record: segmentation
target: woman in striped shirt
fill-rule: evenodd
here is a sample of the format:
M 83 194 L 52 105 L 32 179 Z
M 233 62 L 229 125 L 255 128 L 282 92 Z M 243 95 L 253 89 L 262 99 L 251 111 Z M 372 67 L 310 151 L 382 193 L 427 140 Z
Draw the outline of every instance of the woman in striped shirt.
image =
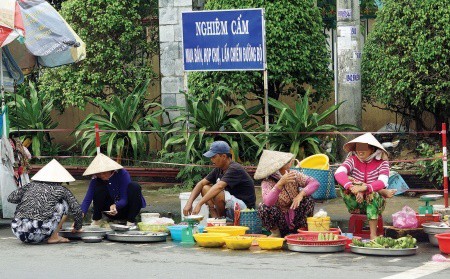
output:
M 62 186 L 62 182 L 71 182 L 75 181 L 68 171 L 54 159 L 45 166 L 30 179 L 33 181 L 25 185 L 12 192 L 8 197 L 8 201 L 12 203 L 18 204 L 11 225 L 12 230 L 16 237 L 25 243 L 39 243 L 43 242 L 52 243 L 65 243 L 70 241 L 66 238 L 59 236 L 58 233 L 66 219 L 68 215 L 72 215 L 74 219 L 74 226 L 71 232 L 79 232 L 82 227 L 82 221 L 83 215 L 79 204 L 73 194 L 66 187 Z
M 396 190 L 391 190 L 385 189 L 388 185 L 389 172 L 388 153 L 370 132 L 358 137 L 344 145 L 344 150 L 349 152 L 349 156 L 335 172 L 335 179 L 341 185 L 340 189 L 344 202 L 350 213 L 355 214 L 366 214 L 369 221 L 370 237 L 372 239 L 376 237 L 377 225 L 378 216 L 383 212 L 386 204 L 385 197 L 392 197 Z

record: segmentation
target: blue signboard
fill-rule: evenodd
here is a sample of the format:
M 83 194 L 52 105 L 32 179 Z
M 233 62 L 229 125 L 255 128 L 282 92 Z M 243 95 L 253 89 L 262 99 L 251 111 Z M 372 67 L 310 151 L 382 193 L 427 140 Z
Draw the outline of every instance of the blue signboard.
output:
M 208 11 L 186 12 L 182 12 L 183 49 L 184 71 L 218 71 L 241 70 L 264 70 L 265 53 L 263 9 L 244 9 L 242 10 L 228 10 Z

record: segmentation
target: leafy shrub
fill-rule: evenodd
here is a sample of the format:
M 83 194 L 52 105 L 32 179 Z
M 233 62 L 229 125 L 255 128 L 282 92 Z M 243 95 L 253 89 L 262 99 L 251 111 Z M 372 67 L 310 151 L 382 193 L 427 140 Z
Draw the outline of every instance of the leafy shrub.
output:
M 127 157 L 132 157 L 137 160 L 139 156 L 146 156 L 149 140 L 148 135 L 140 132 L 157 125 L 157 129 L 162 129 L 159 123 L 156 119 L 163 113 L 164 109 L 161 109 L 147 115 L 143 105 L 148 87 L 149 79 L 135 88 L 132 94 L 123 99 L 114 95 L 109 102 L 91 98 L 88 99 L 102 110 L 100 114 L 90 113 L 76 128 L 76 145 L 80 144 L 82 147 L 82 152 L 86 154 L 92 155 L 96 152 L 94 123 L 98 123 L 100 130 L 113 130 L 113 132 L 100 133 L 100 144 L 106 147 L 106 152 L 108 156 Z M 144 106 L 148 109 L 154 103 Z M 160 107 L 159 103 L 155 105 Z
M 183 188 L 192 189 L 196 184 L 198 182 L 206 176 L 210 171 L 210 169 L 203 167 L 193 166 L 189 166 L 179 167 L 175 166 L 175 168 L 181 169 L 176 178 L 183 182 Z M 178 164 L 184 164 L 186 161 L 186 151 L 172 152 L 166 152 L 162 151 L 160 161 L 164 162 L 168 162 Z M 206 158 L 202 158 L 204 159 L 192 163 L 194 164 L 203 165 L 209 163 L 209 160 Z
M 18 130 L 31 130 L 54 129 L 59 124 L 51 119 L 51 112 L 53 108 L 53 104 L 52 101 L 45 98 L 38 94 L 33 83 L 30 82 L 28 86 L 22 85 L 15 94 L 15 96 L 10 96 L 14 101 L 9 102 L 8 105 L 10 113 L 11 128 Z M 51 145 L 51 138 L 48 132 L 27 132 L 23 135 L 27 138 L 31 138 L 31 151 L 34 156 L 40 156 L 45 145 Z
M 260 134 L 256 136 L 249 134 L 244 135 L 256 143 L 259 142 L 259 148 L 255 155 L 257 157 L 264 147 L 268 144 L 271 150 L 290 152 L 294 154 L 296 158 L 301 159 L 310 155 L 320 153 L 324 153 L 326 148 L 321 145 L 321 141 L 316 133 L 321 132 L 329 132 L 349 130 L 359 131 L 356 126 L 345 124 L 337 125 L 325 123 L 326 118 L 336 111 L 342 103 L 333 105 L 320 114 L 309 110 L 309 94 L 307 93 L 304 97 L 295 102 L 294 109 L 287 104 L 269 97 L 269 105 L 275 109 L 276 113 L 273 116 L 275 122 L 269 125 L 270 130 L 270 134 Z M 259 129 L 263 131 L 263 126 Z
M 416 148 L 422 158 L 434 158 L 433 160 L 429 160 L 419 161 L 416 162 L 416 166 L 418 166 L 417 174 L 419 174 L 421 178 L 426 178 L 436 186 L 438 185 L 442 185 L 443 177 L 443 168 L 442 153 L 440 153 L 440 149 L 427 143 L 422 143 Z
M 381 103 L 388 109 L 401 115 L 404 121 L 404 125 L 408 127 L 412 121 L 416 122 L 416 129 L 421 130 L 426 128 L 431 129 L 422 119 L 422 114 L 428 111 L 434 115 L 438 126 L 447 120 L 450 114 L 448 93 L 450 89 L 450 68 L 448 62 L 450 58 L 450 25 L 448 24 L 450 16 L 450 10 L 446 1 L 383 0 L 383 8 L 378 11 L 377 18 L 373 31 L 369 33 L 367 42 L 364 47 L 364 53 L 362 59 L 362 93 L 365 101 L 374 105 Z
M 269 91 L 269 97 L 278 99 L 280 95 L 298 95 L 303 96 L 306 92 L 304 84 L 310 85 L 317 92 L 310 97 L 315 101 L 328 99 L 332 81 L 332 73 L 329 68 L 330 60 L 330 55 L 323 30 L 323 24 L 319 9 L 312 0 L 267 1 L 262 0 L 208 0 L 205 5 L 205 9 L 210 10 L 245 8 L 265 8 L 266 44 Z M 237 72 L 217 72 L 196 72 L 189 75 L 189 92 L 207 100 L 212 92 L 218 92 L 225 101 L 236 100 L 240 103 L 245 103 L 247 94 L 252 93 L 263 96 L 264 89 L 262 73 L 257 71 Z M 231 89 L 231 94 L 219 90 L 214 86 L 218 84 Z
M 166 132 L 167 139 L 164 146 L 164 152 L 168 152 L 170 149 L 176 151 L 177 146 L 185 146 L 186 155 L 185 159 L 185 163 L 203 162 L 205 159 L 202 154 L 207 151 L 214 140 L 223 139 L 229 143 L 233 151 L 234 155 L 238 158 L 240 154 L 239 142 L 240 136 L 231 134 L 221 134 L 218 136 L 207 132 L 239 131 L 234 127 L 238 126 L 242 129 L 252 126 L 253 113 L 260 109 L 259 105 L 246 110 L 243 106 L 239 105 L 233 106 L 233 111 L 241 112 L 235 114 L 231 112 L 223 100 L 216 93 L 211 96 L 209 100 L 202 100 L 193 95 L 185 94 L 187 108 L 179 108 L 180 116 L 173 120 L 172 128 Z M 190 133 L 187 133 L 188 126 Z

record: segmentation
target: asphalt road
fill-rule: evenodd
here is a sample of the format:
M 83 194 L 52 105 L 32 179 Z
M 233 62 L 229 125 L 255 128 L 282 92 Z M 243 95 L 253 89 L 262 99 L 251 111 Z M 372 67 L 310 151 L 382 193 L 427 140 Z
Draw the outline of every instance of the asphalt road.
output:
M 348 252 L 316 254 L 292 252 L 288 250 L 272 251 L 263 251 L 257 247 L 244 251 L 236 251 L 220 248 L 183 247 L 171 241 L 145 244 L 132 244 L 104 241 L 100 243 L 87 244 L 80 241 L 73 241 L 67 244 L 59 244 L 25 245 L 15 238 L 8 227 L 4 226 L 0 229 L 0 278 L 84 278 L 219 278 L 346 278 L 392 278 L 419 278 L 448 279 L 450 274 L 450 262 L 432 262 L 431 257 L 440 251 L 428 243 L 420 243 L 417 255 L 402 257 L 368 256 Z

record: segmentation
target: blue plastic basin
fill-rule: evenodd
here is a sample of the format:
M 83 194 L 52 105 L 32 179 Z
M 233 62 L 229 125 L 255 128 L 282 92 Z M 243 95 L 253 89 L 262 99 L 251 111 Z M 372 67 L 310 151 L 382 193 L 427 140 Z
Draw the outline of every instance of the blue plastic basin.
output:
M 168 228 L 170 232 L 172 240 L 175 241 L 181 241 L 182 237 L 182 230 L 183 228 L 187 228 L 187 225 L 172 225 L 174 226 L 169 226 Z M 204 229 L 204 226 L 200 225 L 197 226 L 197 228 L 199 233 L 202 233 Z

